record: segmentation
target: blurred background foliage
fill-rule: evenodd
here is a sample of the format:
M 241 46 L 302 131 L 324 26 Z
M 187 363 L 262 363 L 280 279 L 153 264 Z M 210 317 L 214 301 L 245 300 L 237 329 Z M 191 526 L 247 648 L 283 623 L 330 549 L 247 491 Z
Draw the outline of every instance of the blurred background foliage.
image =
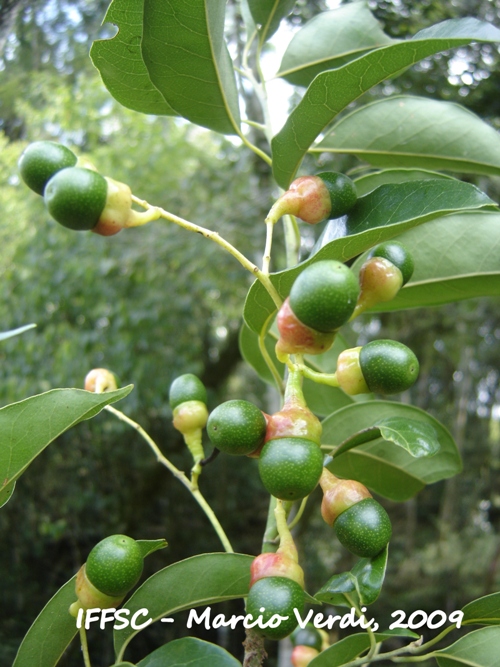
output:
M 107 3 L 100 0 L 39 0 L 3 3 L 0 13 L 0 267 L 2 275 L 0 315 L 3 331 L 35 321 L 37 328 L 0 345 L 0 405 L 56 387 L 81 387 L 87 370 L 104 365 L 136 389 L 119 407 L 143 425 L 177 466 L 188 469 L 190 460 L 172 426 L 167 397 L 170 381 L 181 372 L 199 373 L 209 389 L 209 408 L 228 398 L 245 397 L 268 411 L 276 408 L 276 398 L 241 361 L 237 344 L 243 301 L 250 282 L 237 263 L 213 244 L 161 221 L 108 238 L 67 231 L 50 220 L 40 200 L 18 181 L 16 162 L 28 142 L 44 138 L 61 141 L 92 160 L 102 172 L 130 184 L 137 195 L 218 232 L 258 262 L 264 238 L 263 219 L 275 193 L 268 169 L 236 144 L 175 119 L 146 117 L 120 108 L 103 88 L 87 54 L 92 40 L 109 33 L 99 28 Z M 500 321 L 497 300 L 477 300 L 443 307 L 359 318 L 346 335 L 354 345 L 379 337 L 394 337 L 414 348 L 422 367 L 419 383 L 401 398 L 429 411 L 451 430 L 464 457 L 464 472 L 455 479 L 433 485 L 402 506 L 384 501 L 395 526 L 385 590 L 371 611 L 383 625 L 395 609 L 454 610 L 475 597 L 497 590 L 500 584 Z M 11 664 L 22 637 L 45 602 L 80 566 L 93 545 L 108 534 L 123 532 L 139 538 L 167 537 L 169 548 L 148 558 L 147 573 L 192 554 L 221 549 L 208 524 L 189 494 L 159 465 L 135 434 L 105 414 L 72 429 L 44 452 L 21 478 L 11 502 L 0 511 L 0 579 L 4 585 L 0 613 L 0 664 Z M 497 48 L 482 44 L 432 58 L 370 92 L 371 97 L 404 92 L 458 101 L 500 128 L 498 85 L 500 59 Z M 268 505 L 253 460 L 220 456 L 203 474 L 202 487 L 238 551 L 258 554 Z M 476 0 L 433 1 L 394 0 L 368 3 L 389 34 L 402 38 L 444 18 L 472 15 L 500 24 L 500 1 Z M 351 568 L 353 561 L 320 520 L 316 491 L 296 534 L 310 592 L 315 592 L 333 572 Z M 139 635 L 130 648 L 130 660 L 138 659 L 167 639 L 188 633 L 181 621 L 173 628 L 154 627 Z M 93 664 L 98 667 L 112 663 L 111 638 L 98 630 L 90 636 Z M 298 25 L 328 5 L 300 0 L 288 26 Z M 242 638 L 237 632 L 201 635 L 240 655 Z M 346 169 L 355 166 L 353 158 L 320 158 L 323 168 Z M 499 201 L 499 180 L 480 178 L 475 182 Z M 61 664 L 81 665 L 81 658 L 75 644 Z M 241 25 L 235 20 L 229 38 L 241 42 Z M 221 611 L 228 614 L 241 607 L 227 604 Z M 270 646 L 271 666 L 277 647 Z M 282 252 L 278 230 L 278 262 Z

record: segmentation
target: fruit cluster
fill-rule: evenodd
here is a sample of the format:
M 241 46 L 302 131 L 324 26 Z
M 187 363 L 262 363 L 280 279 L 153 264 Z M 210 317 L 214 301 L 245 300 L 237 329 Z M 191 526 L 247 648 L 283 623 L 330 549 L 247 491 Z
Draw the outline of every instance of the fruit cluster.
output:
M 326 468 L 321 445 L 322 425 L 307 405 L 302 390 L 302 381 L 308 370 L 297 357 L 290 359 L 288 355 L 315 354 L 326 351 L 331 345 L 339 328 L 369 307 L 393 298 L 412 275 L 413 263 L 407 250 L 398 242 L 386 242 L 375 247 L 364 262 L 357 278 L 350 268 L 335 259 L 312 262 L 297 276 L 276 318 L 280 337 L 276 345 L 277 356 L 289 365 L 283 407 L 269 416 L 248 400 L 234 399 L 223 402 L 208 413 L 206 388 L 199 378 L 189 373 L 176 378 L 170 386 L 169 395 L 174 427 L 181 433 L 194 461 L 190 482 L 194 492 L 203 466 L 217 453 L 256 458 L 263 487 L 275 498 L 275 514 L 280 543 L 276 552 L 259 554 L 253 561 L 246 612 L 261 620 L 256 630 L 268 638 L 281 639 L 293 631 L 305 602 L 304 576 L 287 522 L 285 507 L 310 495 L 319 484 L 323 490 L 322 517 L 333 529 L 340 543 L 352 553 L 363 558 L 374 558 L 385 549 L 391 538 L 391 523 L 386 511 L 363 484 L 355 480 L 339 479 Z M 360 347 L 344 350 L 338 357 L 336 372 L 331 376 L 323 375 L 323 379 L 351 394 L 370 392 L 389 394 L 404 391 L 416 381 L 419 368 L 417 359 L 411 350 L 396 341 L 377 340 Z M 142 570 L 142 559 L 133 555 L 133 539 L 115 535 L 107 548 L 98 544 L 78 576 L 77 593 L 82 607 L 97 593 L 109 604 L 119 600 L 136 582 Z M 321 635 L 313 628 L 308 637 L 297 634 L 293 658 L 294 667 L 305 667 L 322 648 Z M 35 185 L 50 203 L 51 184 L 59 182 L 66 172 L 80 167 L 63 166 L 47 168 Z M 91 391 L 104 391 L 116 388 L 116 378 L 104 369 L 95 369 L 86 377 L 85 388 Z M 206 460 L 202 440 L 205 427 L 213 448 L 212 456 Z M 115 578 L 110 576 L 106 562 L 108 552 L 111 563 L 118 555 Z M 21 170 L 34 161 L 28 150 L 21 160 Z M 303 195 L 307 190 L 299 179 L 291 191 Z M 333 208 L 332 188 L 329 188 L 328 211 L 344 209 Z M 128 556 L 121 564 L 118 547 L 126 548 Z M 292 195 L 287 195 L 279 206 L 289 205 Z
M 48 210 L 53 219 L 65 227 L 78 231 L 89 230 L 103 236 L 112 236 L 125 227 L 132 226 L 139 223 L 144 215 L 132 209 L 132 197 L 130 188 L 125 184 L 101 175 L 89 161 L 83 158 L 79 158 L 68 148 L 53 141 L 40 141 L 29 144 L 20 157 L 18 165 L 21 178 L 32 190 L 43 197 Z

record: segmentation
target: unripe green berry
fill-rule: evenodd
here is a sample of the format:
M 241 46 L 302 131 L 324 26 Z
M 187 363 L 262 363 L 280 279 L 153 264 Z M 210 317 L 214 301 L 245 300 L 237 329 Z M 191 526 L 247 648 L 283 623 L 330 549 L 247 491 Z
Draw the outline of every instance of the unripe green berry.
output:
M 357 194 L 354 182 L 344 174 L 336 172 L 323 172 L 316 175 L 324 182 L 330 196 L 331 208 L 328 215 L 329 218 L 337 218 L 347 214 L 349 210 L 353 207 L 357 200 Z
M 287 578 L 281 577 L 268 577 L 259 580 L 252 587 L 249 592 L 246 609 L 247 613 L 252 615 L 254 622 L 260 614 L 264 623 L 268 622 L 275 613 L 288 618 L 278 623 L 276 627 L 270 627 L 262 629 L 257 625 L 254 629 L 257 633 L 272 639 L 279 640 L 289 635 L 297 625 L 298 622 L 294 612 L 295 608 L 300 615 L 303 611 L 305 599 L 304 591 L 298 583 Z
M 105 178 L 97 172 L 82 167 L 69 167 L 59 171 L 50 179 L 45 188 L 44 197 L 50 215 L 63 226 L 77 231 L 90 230 L 96 226 L 105 207 L 107 195 L 107 183 Z
M 140 547 L 134 539 L 124 535 L 113 535 L 104 539 L 93 548 L 88 557 L 86 564 L 86 573 L 89 580 L 98 590 L 107 595 L 119 597 L 124 595 L 135 586 L 141 576 L 143 568 L 143 557 Z
M 201 380 L 193 374 L 188 373 L 177 377 L 171 384 L 169 392 L 169 398 L 170 408 L 174 409 L 183 402 L 195 400 L 205 403 L 207 402 L 207 395 L 205 387 Z
M 363 376 L 370 391 L 383 394 L 390 394 L 399 393 L 408 389 L 415 383 L 419 372 L 419 363 L 414 353 L 406 346 L 396 341 L 388 340 L 373 341 L 362 347 L 359 353 L 359 363 Z
M 212 443 L 219 450 L 232 455 L 246 455 L 254 451 L 260 446 L 264 439 L 266 431 L 266 420 L 261 410 L 251 402 L 244 400 L 231 400 L 223 403 L 213 410 L 209 417 L 207 425 L 207 433 Z
M 268 492 L 275 497 L 284 500 L 298 500 L 310 494 L 317 485 L 323 469 L 323 455 L 318 444 L 310 440 L 294 437 L 286 437 L 268 441 L 264 446 L 259 459 L 259 471 L 262 483 Z
M 21 177 L 27 186 L 38 194 L 43 195 L 47 182 L 59 171 L 65 168 L 75 166 L 77 162 L 77 157 L 70 149 L 58 143 L 50 141 L 38 141 L 28 145 L 21 155 L 18 162 L 18 166 Z
M 323 639 L 317 628 L 311 623 L 307 623 L 304 628 L 298 627 L 294 630 L 290 638 L 293 646 L 306 646 L 311 647 L 319 651 L 321 651 Z
M 333 332 L 339 328 L 348 321 L 354 310 L 359 293 L 359 285 L 357 279 L 349 267 L 335 260 L 322 260 L 314 263 L 305 268 L 295 280 L 290 292 L 290 307 L 298 319 L 307 326 L 321 332 Z
M 390 519 L 384 508 L 373 498 L 366 498 L 354 504 L 339 515 L 333 526 L 339 541 L 352 553 L 361 557 L 371 558 L 381 552 L 390 541 L 392 530 Z
M 401 271 L 403 281 L 402 285 L 406 284 L 413 274 L 414 268 L 414 262 L 410 253 L 404 245 L 396 241 L 388 241 L 378 245 L 371 250 L 368 257 L 379 257 L 384 258 L 389 261 Z

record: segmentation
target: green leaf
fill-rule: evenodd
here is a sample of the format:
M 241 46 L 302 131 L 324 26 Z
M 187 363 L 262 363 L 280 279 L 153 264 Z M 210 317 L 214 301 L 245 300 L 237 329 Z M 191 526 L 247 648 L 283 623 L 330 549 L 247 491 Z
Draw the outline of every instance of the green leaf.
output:
M 303 385 L 303 391 L 308 406 L 312 412 L 319 416 L 326 416 L 332 412 L 352 403 L 353 399 L 337 388 L 319 384 L 305 378 Z M 260 351 L 258 342 L 259 338 L 244 322 L 240 330 L 239 343 L 241 353 L 243 358 L 257 373 L 262 379 L 272 385 L 277 386 Z M 316 356 L 306 355 L 305 357 L 309 366 L 321 372 L 331 372 L 335 370 L 338 356 L 347 346 L 341 336 L 337 336 L 333 346 L 328 352 Z M 278 371 L 279 375 L 283 380 L 285 366 L 276 359 L 275 348 L 277 337 L 272 330 L 267 333 L 265 340 L 266 348 Z
M 157 572 L 143 583 L 123 606 L 131 611 L 131 615 L 141 608 L 148 609 L 149 617 L 154 620 L 183 610 L 227 600 L 244 597 L 248 594 L 250 577 L 250 567 L 253 557 L 240 554 L 215 553 L 195 556 L 173 564 Z M 114 632 L 114 641 L 117 658 L 121 659 L 123 652 L 130 641 L 139 631 L 129 627 Z
M 357 562 L 350 572 L 334 575 L 314 596 L 317 600 L 338 606 L 353 607 L 353 602 L 358 606 L 370 605 L 378 598 L 384 581 L 388 555 L 388 546 L 382 552 L 373 558 L 363 558 Z
M 168 545 L 165 539 L 158 539 L 156 540 L 137 540 L 137 544 L 138 544 L 141 550 L 142 557 L 144 558 L 156 551 L 167 547 Z
M 446 180 L 432 179 L 383 185 L 358 200 L 348 216 L 331 221 L 326 229 L 333 240 L 327 243 L 312 257 L 293 268 L 269 275 L 271 280 L 282 298 L 286 298 L 296 277 L 311 263 L 325 259 L 333 259 L 345 262 L 376 244 L 400 234 L 404 231 L 433 219 L 455 211 L 488 208 L 496 208 L 494 202 L 473 185 L 453 179 Z M 276 310 L 276 306 L 260 282 L 256 281 L 249 290 L 244 307 L 244 317 L 248 326 L 257 333 L 261 330 L 270 315 Z M 447 231 L 450 238 L 454 236 Z
M 4 407 L 0 409 L 0 492 L 19 477 L 38 454 L 62 433 L 80 421 L 91 418 L 100 412 L 106 405 L 116 402 L 129 394 L 134 386 L 130 385 L 116 391 L 97 394 L 78 389 L 55 389 Z
M 434 655 L 439 667 L 462 667 L 465 665 L 468 667 L 498 667 L 500 639 L 500 627 L 487 627 L 472 632 L 461 638 L 449 647 L 435 652 Z
M 500 42 L 500 31 L 491 25 L 470 17 L 462 19 L 451 19 L 419 32 L 412 39 L 376 49 L 337 69 L 321 73 L 313 80 L 301 101 L 289 117 L 281 130 L 272 140 L 273 170 L 275 178 L 279 185 L 286 189 L 294 177 L 303 158 L 313 143 L 335 117 L 352 102 L 378 83 L 395 76 L 422 59 L 439 52 L 474 42 Z
M 310 662 L 308 667 L 340 667 L 361 655 L 364 651 L 368 649 L 370 645 L 370 639 L 366 633 L 362 633 L 348 636 L 336 642 L 327 649 L 323 651 Z
M 113 0 L 104 18 L 103 23 L 111 23 L 117 26 L 119 31 L 113 38 L 94 41 L 90 51 L 90 56 L 95 67 L 99 70 L 104 84 L 113 97 L 122 105 L 127 108 L 147 114 L 162 115 L 177 115 L 152 83 L 141 53 L 141 44 L 143 29 L 143 0 Z
M 343 478 L 358 480 L 377 493 L 386 498 L 397 501 L 403 501 L 412 497 L 426 485 L 453 476 L 462 470 L 460 456 L 452 437 L 446 428 L 427 413 L 415 407 L 394 402 L 374 400 L 345 407 L 324 420 L 322 442 L 335 448 L 340 445 L 355 433 L 386 418 L 394 418 L 414 420 L 428 424 L 435 430 L 440 447 L 439 452 L 432 457 L 415 458 L 401 447 L 389 441 L 380 438 L 346 451 L 333 460 L 327 467 L 335 474 Z
M 334 458 L 351 449 L 381 437 L 385 440 L 403 448 L 412 456 L 416 458 L 433 456 L 438 452 L 440 447 L 436 431 L 431 424 L 411 419 L 396 417 L 389 417 L 379 421 L 372 426 L 349 437 L 334 453 Z
M 313 149 L 317 152 L 353 153 L 360 159 L 379 167 L 414 167 L 496 175 L 500 174 L 500 134 L 491 126 L 463 107 L 454 103 L 404 95 L 380 100 L 356 110 L 335 124 L 324 139 Z
M 12 667 L 54 667 L 57 663 L 65 650 L 77 633 L 76 619 L 67 612 L 71 604 L 76 601 L 75 586 L 76 575 L 63 585 L 44 607 L 26 634 L 20 646 Z
M 404 233 L 397 239 L 406 246 L 412 255 L 415 265 L 415 271 L 410 281 L 398 294 L 393 301 L 376 306 L 371 310 L 388 311 L 424 306 L 438 305 L 455 301 L 483 296 L 498 296 L 500 292 L 500 214 L 491 212 L 472 212 L 452 215 L 429 222 L 423 226 Z M 353 270 L 359 269 L 365 258 L 361 258 L 353 265 Z
M 396 41 L 384 33 L 380 25 L 368 8 L 364 1 L 343 5 L 331 11 L 322 12 L 306 23 L 294 36 L 285 52 L 277 75 L 285 79 L 294 85 L 308 86 L 316 75 L 324 71 L 340 67 L 369 51 Z
M 382 185 L 393 183 L 399 183 L 411 181 L 439 179 L 444 180 L 454 180 L 452 176 L 437 172 L 420 169 L 387 169 L 367 174 L 355 179 L 356 188 L 358 197 L 366 195 Z
M 188 667 L 206 667 L 210 665 L 214 667 L 241 667 L 241 663 L 224 649 L 211 643 L 192 637 L 185 637 L 185 638 L 174 640 L 154 651 L 138 663 L 137 667 Z
M 26 331 L 31 329 L 36 328 L 36 324 L 32 323 L 32 324 L 25 325 L 15 329 L 8 331 L 0 333 L 0 342 L 7 339 L 18 335 Z
M 237 88 L 232 62 L 224 38 L 225 0 L 191 0 L 187 3 L 183 0 L 144 0 L 144 23 L 142 45 L 142 55 L 151 80 L 170 106 L 180 115 L 194 123 L 224 134 L 238 134 L 240 123 Z
M 323 651 L 309 663 L 308 667 L 340 667 L 361 655 L 365 651 L 370 647 L 370 639 L 367 632 L 348 636 L 341 640 L 336 642 L 327 649 Z M 374 634 L 378 643 L 396 636 L 403 637 L 418 638 L 418 635 L 410 631 L 397 632 L 389 631 Z
M 258 29 L 261 42 L 270 39 L 279 27 L 281 20 L 289 14 L 295 5 L 295 0 L 248 0 L 248 5 L 254 21 Z
M 15 489 L 15 481 L 14 481 L 4 486 L 0 493 L 0 508 L 4 506 L 11 498 Z
M 500 625 L 500 591 L 480 598 L 469 603 L 462 608 L 464 615 L 462 625 L 478 624 L 485 625 Z

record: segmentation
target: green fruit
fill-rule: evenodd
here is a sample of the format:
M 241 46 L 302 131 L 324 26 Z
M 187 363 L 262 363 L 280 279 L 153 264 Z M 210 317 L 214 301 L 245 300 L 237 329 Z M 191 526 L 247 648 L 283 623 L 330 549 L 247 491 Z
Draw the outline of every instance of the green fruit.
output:
M 390 540 L 392 531 L 391 521 L 385 509 L 374 498 L 366 498 L 348 508 L 338 516 L 333 526 L 339 540 L 350 552 L 361 557 L 374 557 L 383 550 Z
M 298 622 L 294 612 L 295 608 L 300 615 L 303 611 L 305 598 L 304 590 L 293 580 L 282 577 L 267 577 L 257 581 L 251 588 L 248 596 L 246 608 L 247 614 L 251 614 L 254 621 L 261 615 L 263 624 L 267 623 L 273 615 L 278 614 L 283 617 L 289 617 L 282 621 L 275 628 L 269 627 L 261 629 L 257 624 L 253 629 L 258 633 L 272 639 L 279 640 L 289 635 L 297 625 Z M 262 607 L 266 611 L 261 611 Z
M 220 405 L 210 414 L 207 424 L 207 433 L 214 446 L 225 453 L 236 455 L 244 455 L 255 451 L 263 442 L 266 432 L 266 420 L 260 409 L 251 402 L 244 400 L 230 400 Z
M 268 441 L 264 446 L 259 459 L 259 471 L 262 482 L 267 491 L 276 498 L 283 500 L 297 500 L 309 495 L 317 485 L 323 469 L 323 454 L 318 444 L 310 440 L 296 437 L 284 437 Z
M 64 146 L 55 142 L 49 141 L 40 141 L 29 144 L 20 157 L 18 162 L 18 166 L 21 177 L 27 186 L 37 193 L 43 195 L 46 184 L 57 172 L 67 167 L 73 167 L 77 162 L 77 158 L 71 150 Z
M 177 377 L 171 384 L 169 392 L 169 402 L 172 410 L 182 403 L 189 401 L 199 401 L 206 404 L 207 400 L 207 395 L 205 387 L 201 380 L 193 374 L 188 373 Z
M 359 286 L 357 278 L 347 266 L 335 260 L 326 260 L 313 263 L 301 272 L 293 284 L 289 298 L 291 309 L 301 322 L 311 328 L 321 332 L 333 332 L 347 322 L 354 310 L 359 293 Z
M 386 259 L 389 261 L 400 270 L 403 278 L 403 285 L 406 284 L 413 274 L 414 268 L 414 261 L 409 251 L 401 243 L 394 241 L 388 241 L 377 246 L 369 253 L 369 257 L 381 257 Z
M 414 353 L 406 346 L 396 341 L 388 340 L 378 340 L 369 343 L 361 348 L 359 355 L 359 364 L 366 383 L 371 392 L 386 394 L 392 394 L 404 391 L 412 386 L 418 377 L 419 369 L 419 363 Z
M 321 651 L 323 640 L 321 635 L 312 623 L 308 623 L 304 628 L 298 627 L 294 630 L 290 638 L 293 646 L 306 646 L 314 648 L 318 651 Z
M 99 591 L 109 596 L 120 597 L 125 595 L 137 582 L 142 574 L 143 566 L 143 557 L 139 544 L 133 539 L 124 535 L 113 535 L 104 539 L 93 548 L 88 557 L 86 564 L 86 573 L 89 580 Z
M 50 215 L 63 226 L 78 231 L 89 230 L 96 226 L 105 207 L 107 195 L 107 183 L 104 177 L 95 171 L 79 167 L 69 167 L 57 172 L 47 183 L 44 193 L 44 198 Z
M 329 214 L 329 218 L 337 218 L 344 215 L 353 207 L 357 200 L 357 194 L 355 184 L 350 178 L 343 174 L 336 172 L 324 172 L 316 175 L 323 181 L 329 192 L 331 203 L 331 210 Z

